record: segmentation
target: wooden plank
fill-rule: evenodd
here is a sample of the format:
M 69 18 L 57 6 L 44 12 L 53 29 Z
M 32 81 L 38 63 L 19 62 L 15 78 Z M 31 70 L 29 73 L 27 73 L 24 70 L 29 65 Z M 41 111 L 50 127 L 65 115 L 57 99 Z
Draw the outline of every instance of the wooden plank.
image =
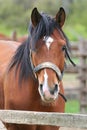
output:
M 65 69 L 65 73 L 78 73 L 78 66 L 73 67 L 72 65 L 67 65 L 67 67 Z
M 78 50 L 78 46 L 77 43 L 73 44 L 71 42 L 71 47 L 70 45 L 71 49 L 72 50 L 78 51 L 76 50 Z
M 3 121 L 9 123 L 24 124 L 33 124 L 44 125 L 59 126 L 68 127 L 83 128 L 87 128 L 87 115 L 78 114 L 74 114 L 60 113 L 56 113 L 38 112 L 27 111 L 23 111 L 7 110 L 0 110 L 0 117 L 1 121 Z
M 65 87 L 65 97 L 66 95 L 67 99 L 72 100 L 72 99 L 77 100 L 79 100 L 80 96 L 79 94 L 80 90 L 80 87 L 73 88 L 75 87 L 72 88 L 68 87 L 70 88 Z

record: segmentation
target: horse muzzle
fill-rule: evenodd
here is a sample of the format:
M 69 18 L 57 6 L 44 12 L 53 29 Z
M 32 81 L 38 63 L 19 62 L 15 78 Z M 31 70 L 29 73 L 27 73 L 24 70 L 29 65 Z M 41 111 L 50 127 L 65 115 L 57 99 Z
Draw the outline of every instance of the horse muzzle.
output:
M 42 101 L 47 102 L 45 103 L 50 103 L 54 101 L 58 98 L 59 89 L 59 85 L 55 84 L 51 90 L 49 86 L 44 86 L 44 84 L 40 84 L 39 87 L 39 91 Z

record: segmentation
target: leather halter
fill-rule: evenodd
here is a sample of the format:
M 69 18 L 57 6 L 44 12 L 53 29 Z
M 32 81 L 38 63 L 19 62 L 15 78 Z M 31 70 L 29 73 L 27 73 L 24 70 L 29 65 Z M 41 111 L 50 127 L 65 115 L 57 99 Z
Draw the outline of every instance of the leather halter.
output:
M 34 66 L 32 62 L 31 55 L 31 49 L 30 51 L 30 60 L 32 69 L 34 74 L 37 75 L 35 73 L 42 69 L 47 68 L 49 68 L 56 72 L 57 75 L 60 82 L 62 80 L 63 74 L 57 66 L 51 62 L 44 62 L 40 64 L 35 67 Z M 63 94 L 59 92 L 59 95 L 64 99 L 65 103 L 67 100 Z M 35 75 L 35 77 L 36 77 L 36 76 Z

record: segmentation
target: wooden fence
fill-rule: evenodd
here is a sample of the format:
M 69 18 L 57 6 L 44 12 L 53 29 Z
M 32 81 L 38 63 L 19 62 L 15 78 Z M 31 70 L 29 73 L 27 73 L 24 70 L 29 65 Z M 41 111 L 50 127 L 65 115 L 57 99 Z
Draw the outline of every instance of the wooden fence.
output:
M 34 125 L 32 124 L 43 125 L 59 126 L 66 127 L 82 128 L 83 128 L 87 129 L 87 115 L 80 114 L 76 114 L 60 113 L 53 113 L 41 112 L 27 111 L 23 111 L 7 110 L 0 110 L 0 120 L 7 123 L 23 124 L 27 124 L 30 125 L 28 124 Z
M 66 72 L 67 73 L 78 73 L 79 85 L 80 91 L 79 89 L 79 93 L 80 97 L 79 95 L 80 99 L 79 97 L 80 105 L 80 110 L 82 113 L 86 113 L 85 112 L 87 108 L 87 40 L 81 40 L 76 43 L 72 44 L 71 43 L 72 55 L 70 56 L 74 57 L 77 57 L 79 61 L 79 65 L 78 63 L 76 67 L 74 67 L 70 65 L 67 67 Z

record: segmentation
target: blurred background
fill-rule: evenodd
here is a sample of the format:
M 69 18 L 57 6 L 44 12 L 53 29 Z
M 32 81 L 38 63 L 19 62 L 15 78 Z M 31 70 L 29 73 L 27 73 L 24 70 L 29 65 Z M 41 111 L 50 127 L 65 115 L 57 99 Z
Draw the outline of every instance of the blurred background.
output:
M 63 29 L 65 33 L 68 37 L 71 43 L 71 47 L 73 50 L 71 57 L 72 55 L 73 61 L 78 65 L 75 67 L 71 66 L 67 67 L 67 69 L 64 76 L 64 80 L 65 94 L 68 100 L 66 104 L 66 110 L 64 111 L 71 113 L 76 113 L 83 112 L 81 113 L 87 112 L 87 67 L 82 68 L 83 65 L 87 66 L 87 55 L 85 59 L 84 60 L 84 55 L 79 55 L 83 53 L 81 53 L 81 48 L 85 48 L 85 52 L 84 50 L 82 51 L 87 53 L 87 49 L 85 44 L 87 44 L 86 40 L 87 38 L 87 0 L 31 0 L 0 0 L 0 35 L 2 36 L 0 39 L 7 39 L 11 39 L 12 33 L 14 33 L 14 40 L 17 40 L 19 36 L 20 37 L 25 36 L 25 40 L 26 39 L 28 32 L 28 27 L 30 19 L 31 12 L 34 7 L 37 7 L 40 12 L 45 12 L 52 15 L 54 17 L 61 6 L 64 7 L 64 8 L 66 12 L 66 21 L 64 26 Z M 82 76 L 83 77 L 86 77 L 83 82 Z M 79 48 L 78 44 L 79 46 L 81 42 L 81 46 Z M 80 65 L 82 67 L 79 67 L 79 63 Z
M 36 7 L 40 10 L 38 11 L 42 11 L 52 15 L 55 16 L 60 6 L 63 6 L 65 9 L 67 17 L 66 18 L 66 22 L 64 28 L 65 33 L 67 34 L 69 39 L 73 41 L 77 41 L 80 36 L 84 38 L 86 38 L 87 34 L 87 15 L 86 17 L 87 9 L 87 0 L 52 0 L 17 0 L 0 0 L 0 32 L 1 32 L 7 35 L 10 35 L 13 30 L 15 30 L 17 31 L 19 35 L 26 34 L 28 30 L 28 26 L 30 18 L 31 10 L 32 12 L 33 7 Z

